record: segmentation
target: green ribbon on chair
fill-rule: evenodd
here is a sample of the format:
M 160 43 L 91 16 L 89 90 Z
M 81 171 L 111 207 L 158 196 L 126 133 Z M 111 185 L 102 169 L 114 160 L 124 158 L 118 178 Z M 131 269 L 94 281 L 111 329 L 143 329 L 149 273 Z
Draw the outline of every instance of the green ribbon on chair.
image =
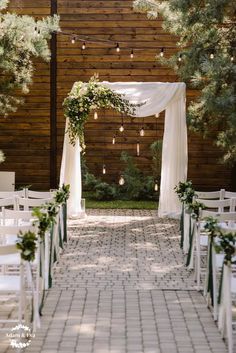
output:
M 220 279 L 219 285 L 218 300 L 218 304 L 222 303 L 221 302 L 222 292 L 223 281 L 224 271 L 224 263 L 223 261 L 222 267 Z
M 210 293 L 211 301 L 213 307 L 214 305 L 214 299 L 213 282 L 213 270 L 212 265 L 213 267 L 212 260 L 212 251 L 213 243 L 213 239 L 211 236 L 209 247 L 208 264 L 208 278 L 207 289 L 207 293 Z
M 184 236 L 184 204 L 182 204 L 182 209 L 180 221 L 180 228 L 181 236 L 180 243 L 180 247 L 183 248 Z
M 67 242 L 68 238 L 67 237 L 67 203 L 65 202 L 62 206 L 63 218 L 64 234 L 64 236 L 63 241 L 66 242 Z
M 189 249 L 186 262 L 186 266 L 189 266 L 190 265 L 192 249 L 193 245 L 193 240 L 194 232 L 196 225 L 196 224 L 195 222 L 192 229 L 192 219 L 190 215 L 189 226 Z

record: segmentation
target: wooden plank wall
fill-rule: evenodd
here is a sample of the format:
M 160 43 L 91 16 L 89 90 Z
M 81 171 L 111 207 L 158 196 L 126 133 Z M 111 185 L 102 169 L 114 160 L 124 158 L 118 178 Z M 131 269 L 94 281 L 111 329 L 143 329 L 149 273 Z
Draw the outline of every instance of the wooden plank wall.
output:
M 171 55 L 175 50 L 176 38 L 162 30 L 161 19 L 149 21 L 145 15 L 134 13 L 132 7 L 132 1 L 90 0 L 58 0 L 57 5 L 61 20 L 61 31 L 72 35 L 59 34 L 57 39 L 57 176 L 60 168 L 65 121 L 62 108 L 62 102 L 76 80 L 88 81 L 94 73 L 99 73 L 100 80 L 113 81 L 175 82 L 177 78 L 173 71 L 158 64 L 154 59 L 161 47 L 166 47 L 165 55 Z M 7 160 L 0 169 L 15 169 L 17 174 L 17 184 L 33 184 L 33 188 L 44 189 L 49 188 L 50 180 L 50 115 L 50 78 L 49 65 L 37 62 L 33 86 L 24 106 L 13 116 L 6 120 L 1 119 L 0 146 L 6 153 Z M 117 131 L 122 118 L 115 113 L 100 111 L 99 119 L 95 121 L 92 116 L 86 126 L 86 155 L 87 163 L 91 171 L 105 180 L 116 182 L 122 167 L 120 163 L 120 153 L 124 150 L 132 154 L 145 172 L 150 173 L 150 153 L 149 146 L 157 138 L 162 138 L 164 125 L 164 112 L 159 118 L 149 117 L 142 120 L 136 119 L 131 123 L 130 118 L 125 118 L 125 132 L 122 134 Z M 198 189 L 213 189 L 221 187 L 230 188 L 230 171 L 222 167 L 218 161 L 219 152 L 212 144 L 210 140 L 202 140 L 200 136 L 189 134 L 189 178 L 192 179 Z M 19 13 L 38 16 L 50 14 L 50 0 L 24 0 L 20 1 L 12 0 L 11 5 Z M 117 53 L 114 46 L 101 43 L 86 43 L 86 51 L 81 49 L 82 42 L 70 43 L 73 34 L 92 37 L 99 40 L 103 39 L 120 43 L 121 52 Z M 135 147 L 139 138 L 141 153 L 140 157 L 135 157 Z M 138 131 L 143 123 L 145 128 L 145 137 L 138 137 Z M 103 162 L 108 167 L 106 176 L 101 175 Z M 188 100 L 195 96 L 196 92 L 188 90 L 187 94 Z M 129 56 L 130 50 L 125 47 L 133 48 L 135 56 L 132 61 Z M 115 147 L 111 142 L 114 134 L 118 135 Z

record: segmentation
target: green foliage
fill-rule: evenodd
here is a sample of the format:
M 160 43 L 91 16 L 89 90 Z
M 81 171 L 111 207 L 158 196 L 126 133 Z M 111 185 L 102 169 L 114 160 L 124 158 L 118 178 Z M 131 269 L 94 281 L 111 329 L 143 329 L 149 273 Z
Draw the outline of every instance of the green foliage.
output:
M 67 201 L 69 197 L 70 193 L 70 187 L 69 183 L 68 185 L 63 184 L 61 188 L 55 192 L 57 193 L 55 194 L 54 199 L 57 204 L 65 204 Z
M 33 69 L 33 63 L 32 59 L 39 57 L 46 61 L 50 61 L 50 51 L 48 45 L 48 41 L 51 37 L 51 33 L 58 30 L 59 19 L 57 16 L 44 18 L 37 20 L 29 16 L 21 16 L 13 13 L 5 12 L 0 14 L 0 115 L 6 115 L 11 112 L 15 111 L 18 104 L 22 103 L 22 99 L 19 97 L 19 93 L 24 94 L 28 93 L 30 84 L 32 83 Z M 0 0 L 0 11 L 5 10 L 9 1 Z
M 161 167 L 162 149 L 162 141 L 160 140 L 156 140 L 151 144 L 150 148 L 152 156 L 152 167 L 153 175 L 156 180 L 160 180 L 161 172 Z
M 224 161 L 232 162 L 236 162 L 236 44 L 236 28 L 235 24 L 236 2 L 231 0 L 217 0 L 213 1 L 209 0 L 199 2 L 199 0 L 168 0 L 164 1 L 156 0 L 134 0 L 134 6 L 136 10 L 157 16 L 159 11 L 164 20 L 163 25 L 164 29 L 172 34 L 177 35 L 179 39 L 177 45 L 179 49 L 176 54 L 170 57 L 167 49 L 165 58 L 157 57 L 160 62 L 173 68 L 177 73 L 181 80 L 185 81 L 189 86 L 195 89 L 199 89 L 199 96 L 190 105 L 188 111 L 188 119 L 189 125 L 192 130 L 201 132 L 205 136 L 210 133 L 214 129 L 219 131 L 215 137 L 215 141 L 218 146 L 224 150 Z M 181 54 L 181 61 L 178 60 Z
M 145 176 L 141 170 L 137 166 L 134 161 L 134 158 L 126 152 L 122 152 L 121 156 L 121 160 L 125 165 L 125 169 L 122 174 L 125 181 L 124 185 L 119 187 L 119 194 L 122 199 L 129 200 L 134 200 L 153 199 L 155 198 L 154 185 L 154 178 L 151 176 Z
M 83 151 L 85 149 L 84 136 L 83 132 L 85 123 L 87 120 L 91 111 L 103 108 L 110 108 L 115 110 L 122 114 L 133 115 L 137 106 L 139 105 L 132 104 L 120 94 L 116 93 L 106 86 L 99 83 L 97 76 L 92 76 L 87 84 L 81 81 L 77 82 L 73 85 L 72 89 L 63 103 L 65 116 L 69 118 L 68 132 L 71 144 L 74 145 L 78 137 L 80 138 L 80 144 Z
M 99 182 L 96 184 L 95 191 L 95 199 L 98 200 L 105 200 L 103 201 L 113 200 L 116 198 L 117 192 L 116 187 L 105 182 Z
M 214 247 L 217 253 L 221 253 L 224 252 L 224 261 L 225 265 L 234 263 L 235 265 L 236 261 L 233 261 L 233 257 L 235 256 L 236 242 L 236 232 L 223 232 L 220 227 L 217 221 L 217 220 L 212 217 L 208 217 L 204 220 L 206 221 L 204 227 L 205 229 L 212 238 L 217 237 L 217 242 L 214 242 Z
M 193 202 L 189 204 L 188 205 L 188 209 L 191 213 L 191 217 L 196 219 L 198 222 L 200 215 L 200 211 L 205 209 L 206 208 L 204 204 L 200 202 L 196 201 Z
M 184 182 L 179 182 L 178 185 L 176 185 L 174 189 L 178 196 L 179 200 L 187 205 L 192 204 L 193 200 L 193 197 L 196 196 L 195 191 L 193 188 L 193 186 L 192 181 L 188 181 Z
M 35 257 L 35 254 L 37 246 L 37 237 L 35 233 L 30 231 L 28 231 L 24 233 L 20 232 L 18 236 L 18 240 L 17 241 L 16 246 L 21 252 L 21 258 L 26 261 L 34 261 Z

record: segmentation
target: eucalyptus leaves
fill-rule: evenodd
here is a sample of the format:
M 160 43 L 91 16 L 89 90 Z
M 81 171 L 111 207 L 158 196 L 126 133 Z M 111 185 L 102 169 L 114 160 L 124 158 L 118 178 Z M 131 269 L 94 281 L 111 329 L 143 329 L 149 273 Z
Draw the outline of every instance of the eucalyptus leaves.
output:
M 70 93 L 63 103 L 65 116 L 69 119 L 68 131 L 71 144 L 74 145 L 78 137 L 80 138 L 80 144 L 83 151 L 85 147 L 83 129 L 84 131 L 84 125 L 88 118 L 91 111 L 95 111 L 102 108 L 113 109 L 122 114 L 130 115 L 134 115 L 135 109 L 138 105 L 132 104 L 120 94 L 113 91 L 109 88 L 99 82 L 97 76 L 92 76 L 88 83 L 85 83 L 80 81 L 75 83 Z

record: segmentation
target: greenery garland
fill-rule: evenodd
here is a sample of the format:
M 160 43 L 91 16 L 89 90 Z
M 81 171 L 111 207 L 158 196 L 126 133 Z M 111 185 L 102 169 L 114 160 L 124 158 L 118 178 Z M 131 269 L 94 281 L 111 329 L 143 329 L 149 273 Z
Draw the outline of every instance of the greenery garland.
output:
M 132 104 L 120 94 L 115 92 L 99 82 L 98 77 L 95 75 L 90 78 L 88 84 L 80 81 L 75 83 L 71 91 L 65 99 L 63 103 L 65 117 L 69 119 L 68 131 L 71 144 L 74 145 L 78 137 L 79 137 L 82 150 L 85 150 L 84 135 L 83 131 L 84 129 L 84 125 L 88 118 L 91 111 L 94 111 L 102 108 L 113 109 L 122 114 L 130 115 L 134 115 L 136 107 L 141 105 L 139 104 Z
M 28 261 L 33 261 L 35 257 L 35 254 L 37 246 L 37 242 L 38 236 L 41 242 L 44 238 L 45 234 L 52 226 L 55 223 L 57 214 L 58 214 L 60 206 L 63 204 L 65 204 L 69 197 L 69 191 L 70 185 L 64 185 L 56 192 L 52 202 L 47 203 L 40 207 L 35 207 L 32 213 L 37 219 L 33 224 L 38 226 L 38 232 L 37 236 L 34 232 L 29 231 L 24 233 L 20 232 L 18 236 L 17 245 L 16 245 L 19 250 L 21 250 L 21 259 Z
M 233 261 L 233 257 L 235 256 L 236 252 L 236 233 L 230 232 L 226 233 L 222 231 L 217 221 L 217 220 L 212 217 L 207 217 L 205 220 L 206 222 L 204 226 L 204 229 L 208 232 L 209 236 L 213 237 L 213 238 L 217 237 L 217 242 L 214 242 L 214 246 L 216 253 L 219 253 L 224 252 L 224 262 L 226 265 L 229 264 L 235 264 L 236 262 L 236 261 Z
M 188 181 L 184 182 L 179 182 L 178 185 L 176 185 L 174 189 L 178 196 L 179 200 L 183 203 L 187 204 L 191 204 L 194 196 L 196 196 L 195 191 L 193 188 L 193 186 L 192 181 Z

